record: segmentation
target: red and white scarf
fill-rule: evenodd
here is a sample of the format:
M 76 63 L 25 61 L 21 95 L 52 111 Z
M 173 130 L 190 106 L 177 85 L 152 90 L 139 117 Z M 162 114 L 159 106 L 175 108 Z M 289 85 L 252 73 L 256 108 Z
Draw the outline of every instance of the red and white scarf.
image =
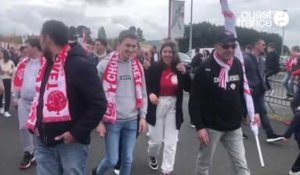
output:
M 43 117 L 42 122 L 46 123 L 71 121 L 71 118 L 69 108 L 69 103 L 67 97 L 66 84 L 66 80 L 64 66 L 70 46 L 69 45 L 65 45 L 60 52 L 55 60 L 49 76 L 48 82 L 46 83 L 45 90 L 43 98 L 44 104 L 42 114 L 43 112 Z M 41 62 L 41 66 L 38 74 L 36 80 L 36 95 L 31 107 L 31 112 L 30 110 L 29 116 L 26 127 L 34 132 L 36 128 L 37 114 L 37 108 L 39 101 L 41 84 L 44 77 L 45 72 L 47 65 L 46 59 L 42 58 Z
M 241 51 L 240 46 L 238 42 L 236 42 L 237 46 L 237 47 L 235 50 L 235 57 L 237 57 L 240 61 L 242 63 L 243 75 L 244 83 L 243 81 L 244 93 L 244 98 L 245 98 L 248 115 L 248 116 L 252 122 L 254 119 L 255 113 L 253 101 L 251 94 L 251 93 L 247 79 L 245 72 L 244 60 L 243 55 Z M 225 30 L 229 32 L 230 32 L 236 36 L 237 36 L 236 30 L 235 27 L 236 19 L 234 14 L 229 8 L 228 1 L 226 0 L 220 0 L 221 7 L 225 21 Z M 258 126 L 255 124 L 251 124 L 251 128 L 254 134 L 257 135 L 258 133 Z
M 103 86 L 107 101 L 107 108 L 106 112 L 103 117 L 103 121 L 106 123 L 112 124 L 116 122 L 117 117 L 116 104 L 116 98 L 117 82 L 117 78 L 119 54 L 118 52 L 113 52 L 110 57 L 106 68 L 103 75 L 103 81 L 102 79 Z M 135 85 L 136 104 L 136 108 L 138 109 L 143 106 L 142 91 L 142 76 L 143 72 L 142 70 L 142 66 L 136 57 L 135 55 L 132 59 L 132 63 L 133 77 Z
M 221 69 L 219 75 L 219 87 L 220 87 L 226 90 L 227 88 L 227 82 L 229 81 L 228 74 L 233 62 L 233 58 L 227 61 L 227 63 L 223 62 L 217 52 L 215 51 L 213 56 L 215 60 L 221 67 Z
M 29 63 L 30 59 L 31 58 L 26 57 L 21 60 L 21 61 L 18 65 L 16 69 L 16 71 L 14 75 L 13 83 L 14 91 L 20 91 L 23 81 L 23 77 L 26 66 Z
M 20 91 L 21 88 L 23 83 L 24 73 L 26 67 L 30 60 L 31 59 L 27 57 L 23 57 L 25 58 L 22 58 L 16 69 L 13 80 L 13 83 L 14 91 Z

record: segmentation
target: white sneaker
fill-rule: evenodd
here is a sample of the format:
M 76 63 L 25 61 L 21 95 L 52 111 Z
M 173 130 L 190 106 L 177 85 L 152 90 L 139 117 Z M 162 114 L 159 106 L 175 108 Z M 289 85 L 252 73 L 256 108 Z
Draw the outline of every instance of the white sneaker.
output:
M 0 109 L 0 113 L 3 114 L 4 112 L 4 108 L 2 106 Z
M 289 175 L 300 175 L 300 171 L 294 172 L 291 170 L 289 171 Z
M 119 175 L 120 174 L 120 170 L 114 169 L 114 173 L 115 175 Z
M 3 115 L 5 115 L 3 116 L 7 118 L 11 117 L 11 114 L 9 112 L 5 111 Z

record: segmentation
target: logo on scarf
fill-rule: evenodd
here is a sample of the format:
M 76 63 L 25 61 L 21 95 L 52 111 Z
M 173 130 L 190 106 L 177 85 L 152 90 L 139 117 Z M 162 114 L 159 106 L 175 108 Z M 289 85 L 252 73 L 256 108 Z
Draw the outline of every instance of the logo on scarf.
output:
M 57 116 L 58 115 L 60 114 L 58 113 L 66 107 L 67 99 L 64 95 L 64 93 L 60 91 L 56 90 L 52 92 L 51 92 L 48 97 L 47 99 L 48 99 L 46 104 L 44 105 L 47 107 L 48 111 L 53 111 L 57 112 Z

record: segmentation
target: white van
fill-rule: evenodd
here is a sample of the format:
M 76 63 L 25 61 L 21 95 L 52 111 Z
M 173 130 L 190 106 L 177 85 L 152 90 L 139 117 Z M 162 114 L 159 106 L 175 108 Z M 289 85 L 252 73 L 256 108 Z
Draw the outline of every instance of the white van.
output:
M 194 57 L 196 53 L 195 54 L 195 49 L 193 49 L 185 53 L 188 55 L 192 58 Z M 207 50 L 211 53 L 212 52 L 214 48 L 198 48 L 200 49 L 199 52 L 202 53 L 203 53 L 204 50 Z

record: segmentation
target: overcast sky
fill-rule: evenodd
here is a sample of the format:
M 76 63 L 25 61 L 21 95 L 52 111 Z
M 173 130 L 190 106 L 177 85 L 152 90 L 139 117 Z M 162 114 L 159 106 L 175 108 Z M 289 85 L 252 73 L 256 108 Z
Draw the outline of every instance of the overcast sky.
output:
M 93 36 L 96 36 L 97 30 L 100 26 L 104 26 L 108 37 L 116 37 L 120 31 L 134 25 L 143 29 L 145 38 L 150 40 L 155 39 L 161 39 L 167 36 L 168 0 L 11 0 L 7 1 L 1 0 L 0 13 L 0 34 L 39 34 L 43 22 L 48 19 L 55 19 L 63 21 L 68 25 L 72 25 L 76 26 L 82 24 L 91 28 Z M 285 43 L 290 46 L 296 44 L 300 44 L 299 40 L 300 34 L 300 5 L 299 0 L 229 0 L 231 8 L 238 17 L 243 11 L 253 12 L 271 10 L 273 12 L 284 9 L 288 10 L 290 21 L 285 30 Z M 220 12 L 219 0 L 194 0 L 194 22 L 208 21 L 215 24 L 223 24 L 223 18 Z M 257 30 L 275 33 L 282 35 L 282 28 L 274 26 L 273 27 L 257 28 Z M 185 0 L 185 23 L 189 23 L 190 13 L 190 4 L 191 0 Z

